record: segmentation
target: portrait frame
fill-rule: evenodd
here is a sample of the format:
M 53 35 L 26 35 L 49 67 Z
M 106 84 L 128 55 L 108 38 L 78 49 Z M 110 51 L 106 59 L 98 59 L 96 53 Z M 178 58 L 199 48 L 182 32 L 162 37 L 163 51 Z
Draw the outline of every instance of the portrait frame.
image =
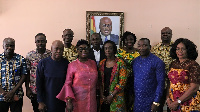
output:
M 91 34 L 92 29 L 91 24 L 94 24 L 91 22 L 92 18 L 92 17 L 96 17 L 96 18 L 100 17 L 100 18 L 105 16 L 106 17 L 114 17 L 114 18 L 116 17 L 119 22 L 118 24 L 119 28 L 117 27 L 119 29 L 118 34 L 119 39 L 118 42 L 118 47 L 121 47 L 122 46 L 121 39 L 122 36 L 124 32 L 124 13 L 122 12 L 115 12 L 99 11 L 86 11 L 86 39 L 91 45 L 90 39 L 92 32 Z M 113 24 L 112 22 L 112 26 L 113 28 Z M 98 25 L 97 27 L 99 28 Z M 98 31 L 97 33 L 99 33 Z

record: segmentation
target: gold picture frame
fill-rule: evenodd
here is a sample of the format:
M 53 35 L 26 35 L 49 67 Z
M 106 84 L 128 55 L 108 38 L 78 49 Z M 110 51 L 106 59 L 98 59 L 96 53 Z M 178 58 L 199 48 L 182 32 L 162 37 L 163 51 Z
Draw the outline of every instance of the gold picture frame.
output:
M 108 18 L 110 19 L 112 23 L 111 27 L 110 38 L 111 40 L 111 36 L 115 35 L 117 37 L 118 35 L 118 41 L 114 42 L 119 46 L 117 47 L 120 47 L 122 43 L 120 42 L 122 35 L 124 32 L 124 13 L 122 12 L 114 12 L 98 11 L 86 11 L 86 40 L 88 40 L 90 44 L 90 38 L 92 33 L 96 32 L 102 34 L 101 36 L 104 36 L 100 29 L 101 29 L 100 26 L 100 20 L 103 18 Z

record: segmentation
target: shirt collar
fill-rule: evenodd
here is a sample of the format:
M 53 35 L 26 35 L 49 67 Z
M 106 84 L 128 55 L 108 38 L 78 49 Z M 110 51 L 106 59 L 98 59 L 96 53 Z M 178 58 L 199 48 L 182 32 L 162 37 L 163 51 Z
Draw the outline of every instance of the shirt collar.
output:
M 5 53 L 3 51 L 2 55 L 2 59 L 4 60 L 8 60 L 5 58 Z M 15 52 L 11 60 L 15 59 L 16 55 L 16 54 Z
M 105 35 L 104 35 L 100 32 L 101 37 L 106 37 Z M 111 38 L 110 37 L 111 34 L 108 35 L 107 38 Z
M 99 51 L 96 51 L 96 50 L 92 48 L 94 52 L 100 52 L 100 48 Z
M 103 36 L 105 36 L 101 33 L 100 31 L 100 35 Z
M 148 56 L 144 58 L 141 57 L 143 56 L 139 56 L 140 58 L 140 59 L 144 60 L 144 59 L 148 59 L 148 58 L 152 56 L 150 55 L 154 55 L 150 52 Z
M 48 53 L 48 50 L 46 48 L 45 51 L 42 55 L 44 55 Z M 35 50 L 37 54 L 40 54 L 36 48 Z
M 161 42 L 160 41 L 159 46 L 167 46 L 167 47 L 172 45 L 173 44 L 172 40 L 169 45 L 165 45 Z
M 70 48 L 63 47 L 65 48 L 63 49 L 75 49 L 75 46 L 73 45 L 72 44 Z

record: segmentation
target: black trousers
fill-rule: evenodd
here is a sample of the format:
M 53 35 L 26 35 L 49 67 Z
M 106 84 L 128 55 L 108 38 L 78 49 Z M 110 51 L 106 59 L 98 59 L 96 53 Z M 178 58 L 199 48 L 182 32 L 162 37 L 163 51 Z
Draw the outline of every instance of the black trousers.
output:
M 3 112 L 8 112 L 8 111 L 10 107 L 10 111 L 13 112 L 22 112 L 23 100 L 23 98 L 21 98 L 17 101 L 10 102 L 0 101 L 0 111 Z
M 166 101 L 166 97 L 167 89 L 164 89 L 163 94 L 163 95 L 160 101 L 159 112 L 163 112 L 163 108 Z M 169 108 L 167 106 L 167 112 L 171 112 Z
M 38 108 L 37 95 L 38 94 L 33 94 L 33 99 L 32 97 L 31 101 L 33 108 L 34 112 L 39 112 Z
M 101 106 L 101 111 L 99 112 L 110 112 L 110 104 L 106 104 L 104 101 L 103 104 Z

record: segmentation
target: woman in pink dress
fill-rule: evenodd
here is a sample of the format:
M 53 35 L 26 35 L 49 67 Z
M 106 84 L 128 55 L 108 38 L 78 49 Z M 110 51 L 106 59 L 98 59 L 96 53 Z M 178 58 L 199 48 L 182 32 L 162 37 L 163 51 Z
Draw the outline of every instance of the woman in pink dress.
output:
M 88 59 L 89 49 L 90 48 L 88 43 L 86 40 L 82 40 L 82 39 L 78 41 L 76 47 L 77 47 L 78 55 L 78 59 L 70 63 L 68 66 L 67 74 L 65 83 L 62 89 L 58 95 L 57 94 L 57 98 L 66 102 L 67 104 L 67 111 L 70 112 L 97 112 L 96 93 L 96 87 L 98 78 L 98 74 L 96 65 L 95 61 Z

